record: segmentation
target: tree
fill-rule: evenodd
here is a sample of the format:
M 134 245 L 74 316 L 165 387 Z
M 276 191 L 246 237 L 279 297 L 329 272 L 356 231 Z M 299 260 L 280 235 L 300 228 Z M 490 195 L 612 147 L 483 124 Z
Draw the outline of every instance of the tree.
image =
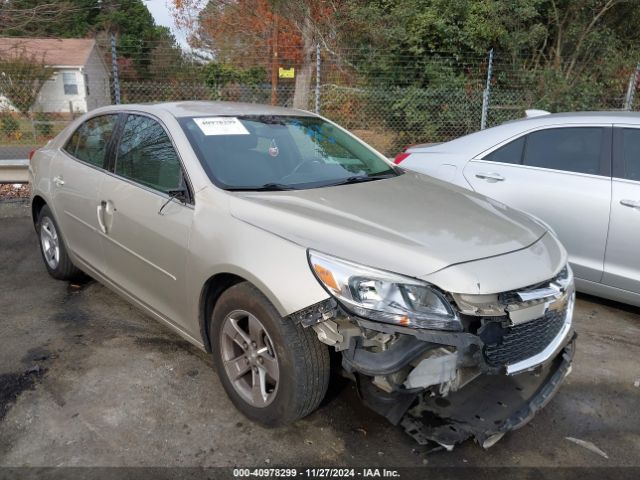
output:
M 122 72 L 123 79 L 146 79 L 150 77 L 150 69 L 153 50 L 158 47 L 169 49 L 176 46 L 175 39 L 166 27 L 157 26 L 150 12 L 141 0 L 102 0 L 100 13 L 96 18 L 96 23 L 93 28 L 97 30 L 116 33 L 118 41 L 117 46 L 119 56 L 130 60 L 134 70 L 126 69 Z
M 352 44 L 363 52 L 380 49 L 383 45 L 386 59 L 391 62 L 402 57 L 410 64 L 436 52 L 459 56 L 485 55 L 492 47 L 506 60 L 526 70 L 540 71 L 550 68 L 558 70 L 570 83 L 578 81 L 580 76 L 588 70 L 599 69 L 598 60 L 606 58 L 610 62 L 622 54 L 629 59 L 636 55 L 640 41 L 640 31 L 635 26 L 640 18 L 637 3 L 623 0 L 482 0 L 357 0 L 348 4 L 353 16 L 370 19 L 369 28 L 352 35 Z
M 43 84 L 52 76 L 52 71 L 44 65 L 43 58 L 39 58 L 36 54 L 28 54 L 23 48 L 17 47 L 7 51 L 0 52 L 0 94 L 9 100 L 13 106 L 26 116 L 35 102 Z
M 124 79 L 150 78 L 151 66 L 154 61 L 161 63 L 169 57 L 173 62 L 182 52 L 167 27 L 157 26 L 152 16 L 142 0 L 69 0 L 58 2 L 50 0 L 0 0 L 0 21 L 3 26 L 3 35 L 22 37 L 42 36 L 47 37 L 74 38 L 93 36 L 97 38 L 101 47 L 105 53 L 110 51 L 109 39 L 107 33 L 116 33 L 118 38 L 118 48 Z
M 272 70 L 282 64 L 292 64 L 297 67 L 294 98 L 294 108 L 309 108 L 309 95 L 315 61 L 315 47 L 318 42 L 329 49 L 336 45 L 337 33 L 346 31 L 340 27 L 342 18 L 338 13 L 344 0 L 212 0 L 205 2 L 198 0 L 174 0 L 176 20 L 191 31 L 190 43 L 195 48 L 209 51 L 217 61 L 241 67 L 256 66 Z M 277 54 L 277 63 L 272 65 L 272 57 Z
M 3 36 L 39 36 L 44 37 L 53 36 L 66 38 L 79 37 L 86 35 L 89 28 L 93 23 L 100 10 L 100 0 L 70 0 L 66 1 L 38 0 L 5 0 L 0 2 L 0 23 L 3 28 Z

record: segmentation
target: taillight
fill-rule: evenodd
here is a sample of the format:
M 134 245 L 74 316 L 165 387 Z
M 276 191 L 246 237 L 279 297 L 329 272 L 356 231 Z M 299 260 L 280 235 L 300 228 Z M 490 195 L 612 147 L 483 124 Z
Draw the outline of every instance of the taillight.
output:
M 36 149 L 31 149 L 29 152 L 28 156 L 28 160 L 31 161 L 36 151 Z
M 410 153 L 402 152 L 395 157 L 394 162 L 395 164 L 399 164 L 405 160 L 406 158 L 410 156 Z

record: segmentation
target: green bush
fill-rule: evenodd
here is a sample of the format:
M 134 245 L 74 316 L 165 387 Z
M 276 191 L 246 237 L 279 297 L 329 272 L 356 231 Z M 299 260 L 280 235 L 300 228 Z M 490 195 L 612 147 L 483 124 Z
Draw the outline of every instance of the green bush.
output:
M 3 114 L 5 115 L 0 116 L 0 128 L 3 134 L 7 137 L 13 135 L 18 131 L 19 131 L 20 125 L 17 119 L 15 119 L 12 115 L 8 114 Z
M 35 131 L 38 136 L 42 136 L 47 137 L 51 136 L 53 129 L 52 123 L 50 122 L 49 118 L 46 114 L 42 113 L 37 113 L 35 117 L 36 122 L 34 125 Z

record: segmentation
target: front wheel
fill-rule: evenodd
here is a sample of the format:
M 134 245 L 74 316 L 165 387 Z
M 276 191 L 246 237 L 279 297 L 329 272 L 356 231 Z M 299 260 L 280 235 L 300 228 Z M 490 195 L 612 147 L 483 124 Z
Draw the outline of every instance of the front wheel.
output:
M 282 318 L 264 295 L 249 283 L 243 282 L 228 289 L 221 296 L 215 306 L 210 327 L 210 336 L 216 369 L 226 392 L 236 407 L 247 417 L 266 426 L 279 426 L 291 423 L 311 413 L 320 404 L 326 392 L 329 379 L 329 353 L 327 347 L 320 342 L 312 329 L 306 329 L 290 320 Z
M 55 278 L 61 280 L 70 280 L 79 276 L 82 273 L 74 266 L 69 257 L 59 228 L 48 206 L 45 205 L 41 210 L 38 217 L 36 228 L 39 238 L 40 248 L 45 265 L 50 275 Z

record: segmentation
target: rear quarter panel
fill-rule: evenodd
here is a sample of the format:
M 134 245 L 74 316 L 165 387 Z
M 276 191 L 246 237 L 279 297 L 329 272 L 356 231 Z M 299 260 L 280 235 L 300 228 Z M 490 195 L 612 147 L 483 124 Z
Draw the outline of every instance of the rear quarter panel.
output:
M 29 166 L 29 182 L 31 186 L 31 202 L 36 195 L 42 197 L 55 214 L 55 208 L 51 201 L 51 167 L 56 155 L 56 149 L 47 146 L 38 150 L 31 159 Z

